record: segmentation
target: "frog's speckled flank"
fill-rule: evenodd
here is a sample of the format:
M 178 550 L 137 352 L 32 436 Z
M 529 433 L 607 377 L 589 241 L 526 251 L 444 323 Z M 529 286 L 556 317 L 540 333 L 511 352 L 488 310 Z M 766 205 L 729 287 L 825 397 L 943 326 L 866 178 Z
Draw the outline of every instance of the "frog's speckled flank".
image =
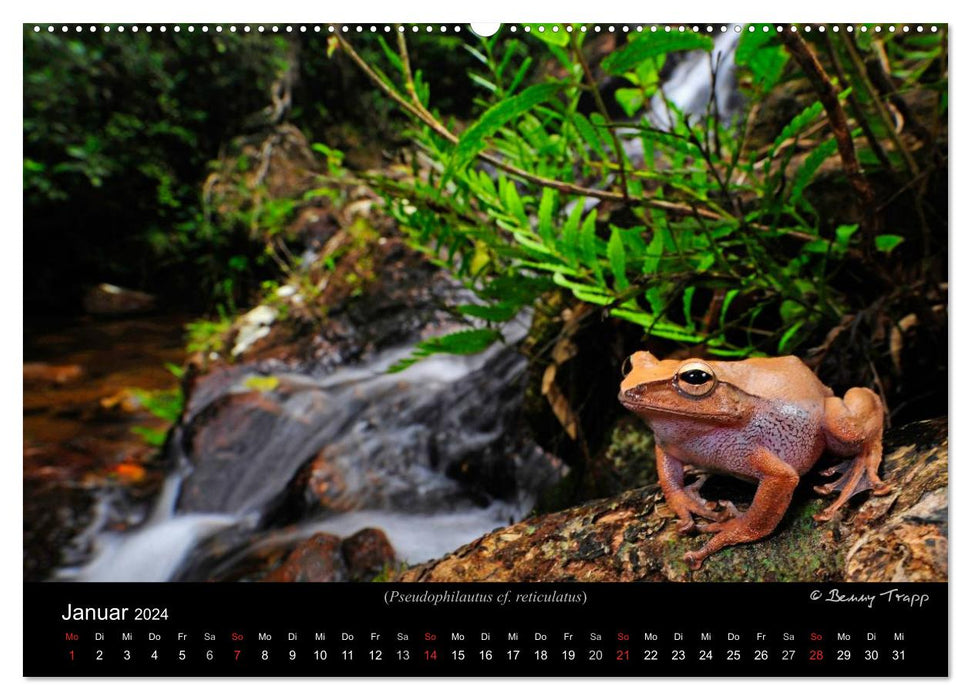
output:
M 737 362 L 659 360 L 646 351 L 633 354 L 618 396 L 622 404 L 642 418 L 655 433 L 659 482 L 666 501 L 679 517 L 681 533 L 697 530 L 716 533 L 701 549 L 685 554 L 685 561 L 697 570 L 707 556 L 730 545 L 757 540 L 771 533 L 784 515 L 801 476 L 808 472 L 826 449 L 849 460 L 823 474 L 842 473 L 836 481 L 816 489 L 823 494 L 840 491 L 835 501 L 814 517 L 821 522 L 830 519 L 851 496 L 867 489 L 882 495 L 891 489 L 877 477 L 882 451 L 883 405 L 870 389 L 852 388 L 840 400 L 797 357 L 755 358 Z M 698 493 L 700 482 L 684 487 L 684 467 L 728 474 L 759 484 L 752 505 L 743 515 L 729 502 L 714 504 L 703 500 Z M 693 514 L 711 522 L 695 524 Z

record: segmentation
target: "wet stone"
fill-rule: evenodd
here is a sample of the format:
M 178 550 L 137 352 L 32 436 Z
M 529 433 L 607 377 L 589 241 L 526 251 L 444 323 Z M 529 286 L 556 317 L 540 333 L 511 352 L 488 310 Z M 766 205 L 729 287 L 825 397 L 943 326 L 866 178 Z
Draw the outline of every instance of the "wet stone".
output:
M 282 565 L 267 575 L 262 581 L 269 582 L 338 582 L 348 580 L 348 572 L 341 554 L 341 541 L 338 537 L 324 533 L 317 533 L 297 547 L 286 559 Z
M 383 531 L 377 528 L 365 528 L 345 539 L 340 546 L 352 580 L 366 581 L 373 579 L 395 563 L 395 552 L 386 535 Z

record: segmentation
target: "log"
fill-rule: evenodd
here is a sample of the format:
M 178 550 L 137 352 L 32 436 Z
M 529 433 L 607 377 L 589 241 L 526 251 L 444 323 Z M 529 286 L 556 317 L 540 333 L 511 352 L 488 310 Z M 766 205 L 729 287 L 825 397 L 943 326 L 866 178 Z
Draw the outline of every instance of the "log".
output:
M 827 501 L 812 492 L 812 479 L 804 478 L 785 518 L 773 534 L 760 542 L 728 548 L 708 558 L 700 570 L 692 572 L 683 561 L 684 552 L 697 548 L 704 534 L 685 536 L 677 533 L 675 514 L 668 508 L 656 483 L 558 512 L 536 516 L 492 532 L 442 558 L 407 569 L 396 578 L 403 582 L 560 582 L 687 581 L 858 581 L 865 582 L 946 581 L 948 555 L 947 448 L 947 420 L 943 418 L 914 423 L 886 433 L 882 476 L 894 489 L 884 497 L 857 495 L 829 523 L 817 524 L 811 516 L 824 508 Z M 704 493 L 710 499 L 721 494 Z

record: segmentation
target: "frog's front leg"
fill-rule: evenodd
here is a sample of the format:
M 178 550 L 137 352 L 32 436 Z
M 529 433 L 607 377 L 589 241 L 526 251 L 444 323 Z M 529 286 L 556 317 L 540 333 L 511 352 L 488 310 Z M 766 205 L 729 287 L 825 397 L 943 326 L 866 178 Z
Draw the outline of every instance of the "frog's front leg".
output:
M 730 545 L 754 541 L 769 535 L 783 518 L 799 480 L 799 475 L 791 466 L 764 448 L 759 448 L 749 459 L 749 466 L 761 476 L 752 504 L 745 513 L 725 522 L 706 526 L 705 531 L 718 531 L 701 549 L 686 553 L 684 559 L 691 569 L 697 570 L 708 556 Z
M 660 445 L 655 446 L 659 483 L 666 502 L 679 518 L 679 531 L 684 534 L 692 532 L 696 527 L 692 514 L 697 515 L 709 520 L 716 520 L 723 519 L 723 515 L 712 508 L 693 489 L 693 485 L 686 488 L 684 484 L 684 463 L 663 451 Z
M 841 506 L 854 495 L 866 490 L 872 490 L 875 495 L 883 495 L 890 491 L 890 487 L 879 478 L 878 471 L 882 455 L 883 406 L 878 396 L 867 388 L 851 388 L 843 399 L 832 397 L 826 399 L 824 409 L 824 429 L 828 449 L 838 455 L 852 458 L 848 468 L 842 471 L 842 476 L 834 482 L 815 488 L 818 493 L 828 494 L 838 490 L 840 495 L 825 509 L 813 517 L 819 522 L 829 521 Z

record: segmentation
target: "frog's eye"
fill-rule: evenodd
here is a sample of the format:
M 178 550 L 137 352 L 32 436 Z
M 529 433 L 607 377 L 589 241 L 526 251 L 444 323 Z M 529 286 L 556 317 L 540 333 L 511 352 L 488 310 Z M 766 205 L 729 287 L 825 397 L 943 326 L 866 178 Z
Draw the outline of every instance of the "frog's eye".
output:
M 704 362 L 693 361 L 686 364 L 680 369 L 675 377 L 675 385 L 679 392 L 688 396 L 696 398 L 705 396 L 712 392 L 716 385 L 716 379 L 712 368 Z
M 632 370 L 632 363 L 631 356 L 627 356 L 622 365 L 621 372 L 623 377 L 626 377 Z

